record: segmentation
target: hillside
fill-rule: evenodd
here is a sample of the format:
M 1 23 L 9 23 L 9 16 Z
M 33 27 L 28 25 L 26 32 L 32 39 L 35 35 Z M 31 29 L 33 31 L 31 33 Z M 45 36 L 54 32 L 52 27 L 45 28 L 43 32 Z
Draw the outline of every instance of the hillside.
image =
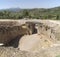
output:
M 17 19 L 27 18 L 31 18 L 35 19 L 33 18 L 40 19 L 54 19 L 55 21 L 55 19 L 59 20 L 60 18 L 60 7 L 54 7 L 56 8 L 51 8 L 47 9 L 41 8 L 29 9 L 24 9 L 16 8 L 4 9 L 0 10 L 0 19 Z

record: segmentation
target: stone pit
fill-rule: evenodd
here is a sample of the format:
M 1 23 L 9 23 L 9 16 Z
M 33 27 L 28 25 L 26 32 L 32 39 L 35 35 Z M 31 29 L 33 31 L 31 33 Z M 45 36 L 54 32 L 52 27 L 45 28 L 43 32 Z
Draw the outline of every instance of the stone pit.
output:
M 41 49 L 45 49 L 59 45 L 60 41 L 59 43 L 60 39 L 60 25 L 59 21 L 54 20 L 56 21 L 50 20 L 0 20 L 0 46 L 6 47 L 10 47 L 19 48 L 19 50 L 25 51 L 36 52 L 40 51 Z

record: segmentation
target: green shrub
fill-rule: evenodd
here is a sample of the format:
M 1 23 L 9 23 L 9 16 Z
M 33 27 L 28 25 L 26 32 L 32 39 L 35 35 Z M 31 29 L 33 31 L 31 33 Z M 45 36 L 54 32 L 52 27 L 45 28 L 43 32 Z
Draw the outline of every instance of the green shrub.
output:
M 60 55 L 58 55 L 55 57 L 60 57 Z

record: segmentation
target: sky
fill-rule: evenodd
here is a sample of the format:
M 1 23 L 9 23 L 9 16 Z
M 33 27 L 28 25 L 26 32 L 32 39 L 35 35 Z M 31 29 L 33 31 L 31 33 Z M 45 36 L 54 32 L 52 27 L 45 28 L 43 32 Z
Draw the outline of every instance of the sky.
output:
M 0 9 L 13 8 L 50 8 L 60 6 L 60 0 L 0 0 Z

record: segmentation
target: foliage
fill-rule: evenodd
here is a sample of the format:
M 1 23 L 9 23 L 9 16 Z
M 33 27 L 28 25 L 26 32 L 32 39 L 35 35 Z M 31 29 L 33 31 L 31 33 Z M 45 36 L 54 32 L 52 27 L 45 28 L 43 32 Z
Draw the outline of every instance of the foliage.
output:
M 19 11 L 14 11 L 4 10 L 0 11 L 0 19 L 21 19 L 26 18 L 39 19 L 51 19 L 60 20 L 60 7 L 55 7 L 57 8 L 45 9 L 36 9 L 38 8 L 34 9 L 22 9 Z
M 55 57 L 60 57 L 60 55 L 58 55 Z

